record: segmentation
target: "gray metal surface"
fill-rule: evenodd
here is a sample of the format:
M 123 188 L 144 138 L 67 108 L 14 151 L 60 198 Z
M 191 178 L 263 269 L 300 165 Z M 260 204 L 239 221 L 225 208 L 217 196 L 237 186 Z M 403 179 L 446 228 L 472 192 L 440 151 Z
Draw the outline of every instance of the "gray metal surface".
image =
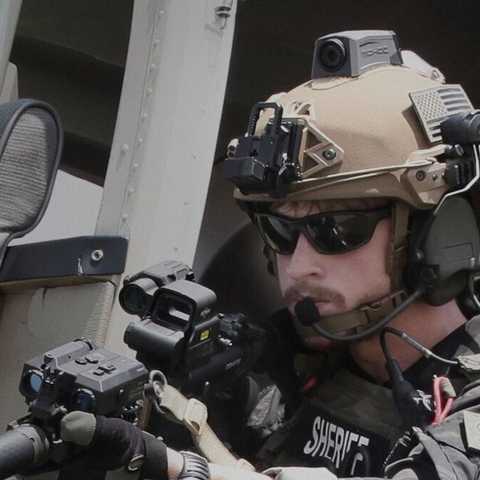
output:
M 4 81 L 3 86 L 0 90 L 0 103 L 9 102 L 18 99 L 18 73 L 17 68 L 13 63 L 9 63 L 7 67 L 6 73 Z
M 195 1 L 160 0 L 135 2 L 130 43 L 119 113 L 104 190 L 104 196 L 96 233 L 101 234 L 126 236 L 130 241 L 126 272 L 133 273 L 163 260 L 172 259 L 192 264 L 203 214 L 219 127 L 229 63 L 235 15 L 236 2 L 232 3 L 231 16 L 225 21 L 217 16 L 218 1 L 209 0 Z M 127 350 L 121 339 L 129 317 L 116 304 L 112 314 L 116 322 L 111 322 L 108 337 L 108 347 Z
M 6 74 L 15 31 L 22 3 L 22 0 L 2 0 L 0 3 L 0 92 L 2 92 Z

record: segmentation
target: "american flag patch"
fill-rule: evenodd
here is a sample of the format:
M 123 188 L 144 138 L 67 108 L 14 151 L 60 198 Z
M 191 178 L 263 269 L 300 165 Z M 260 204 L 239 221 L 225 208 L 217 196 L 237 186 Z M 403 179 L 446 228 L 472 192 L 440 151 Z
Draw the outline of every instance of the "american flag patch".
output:
M 473 110 L 473 107 L 461 85 L 453 85 L 443 85 L 429 89 L 412 92 L 409 95 L 424 130 L 430 142 L 434 143 L 442 140 L 440 128 L 440 123 L 452 115 L 460 112 Z

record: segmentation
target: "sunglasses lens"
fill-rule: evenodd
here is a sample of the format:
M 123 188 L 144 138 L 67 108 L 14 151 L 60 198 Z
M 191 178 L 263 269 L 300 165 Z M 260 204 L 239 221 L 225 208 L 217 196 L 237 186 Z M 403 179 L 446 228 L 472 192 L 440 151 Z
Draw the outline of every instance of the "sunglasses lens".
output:
M 290 223 L 283 220 L 283 219 L 272 216 L 259 216 L 257 219 L 257 225 L 262 236 L 267 245 L 276 252 L 282 254 L 291 254 L 295 249 L 298 237 L 298 233 L 296 229 L 291 227 Z
M 313 245 L 321 252 L 335 254 L 349 251 L 359 247 L 366 243 L 371 237 L 377 223 L 367 215 L 355 213 L 350 214 L 346 213 L 321 216 L 306 223 L 305 228 L 307 236 Z
M 256 215 L 256 223 L 264 240 L 268 246 L 276 252 L 282 254 L 292 254 L 296 248 L 299 232 L 303 232 L 310 242 L 319 253 L 334 254 L 344 253 L 355 249 L 367 243 L 373 235 L 378 221 L 390 215 L 388 209 L 366 212 L 343 212 L 314 215 L 298 219 L 287 219 L 271 215 Z

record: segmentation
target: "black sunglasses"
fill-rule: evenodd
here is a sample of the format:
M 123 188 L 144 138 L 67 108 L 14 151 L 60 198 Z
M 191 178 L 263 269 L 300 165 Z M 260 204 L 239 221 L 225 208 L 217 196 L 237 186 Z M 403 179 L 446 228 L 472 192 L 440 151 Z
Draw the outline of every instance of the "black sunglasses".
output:
M 324 254 L 338 254 L 345 253 L 365 245 L 371 238 L 379 221 L 390 216 L 391 208 L 389 207 L 372 210 L 330 212 L 311 215 L 295 219 L 269 213 L 253 213 L 252 218 L 264 241 L 274 252 L 284 255 L 291 255 L 295 250 L 299 234 L 302 232 L 317 252 Z

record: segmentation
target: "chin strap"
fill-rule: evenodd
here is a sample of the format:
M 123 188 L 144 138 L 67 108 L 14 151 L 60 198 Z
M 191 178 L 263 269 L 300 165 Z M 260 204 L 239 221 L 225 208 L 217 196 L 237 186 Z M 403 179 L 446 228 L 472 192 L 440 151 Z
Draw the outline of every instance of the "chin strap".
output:
M 405 290 L 399 290 L 373 303 L 363 305 L 352 311 L 340 314 L 325 316 L 321 316 L 318 323 L 326 330 L 333 334 L 340 334 L 349 332 L 360 333 L 365 329 L 380 321 L 384 318 L 402 303 L 407 296 Z M 313 325 L 305 325 L 306 321 L 301 322 L 295 317 L 294 323 L 300 334 L 304 336 L 318 336 L 318 332 Z
M 319 314 L 312 299 L 307 297 L 296 305 L 295 312 L 298 318 L 305 323 L 310 323 L 319 335 L 336 342 L 352 342 L 364 339 L 378 332 L 382 329 L 397 316 L 415 302 L 419 300 L 425 293 L 424 288 L 419 287 L 382 318 L 370 325 L 363 327 L 359 333 L 352 333 L 349 331 L 343 331 L 339 334 L 331 333 L 322 326 L 322 318 Z
M 402 202 L 395 202 L 392 208 L 392 238 L 389 253 L 389 258 L 387 258 L 387 272 L 390 276 L 392 284 L 392 290 L 401 290 L 403 283 L 403 273 L 407 262 L 408 230 L 410 211 L 410 207 L 406 204 Z

